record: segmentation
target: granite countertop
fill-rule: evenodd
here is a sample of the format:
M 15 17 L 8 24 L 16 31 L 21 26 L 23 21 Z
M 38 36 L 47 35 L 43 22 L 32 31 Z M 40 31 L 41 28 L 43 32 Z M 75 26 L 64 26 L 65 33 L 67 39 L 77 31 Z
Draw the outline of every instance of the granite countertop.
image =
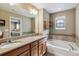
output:
M 5 45 L 1 46 L 0 47 L 0 55 L 1 55 L 14 49 L 16 49 L 22 46 L 30 43 L 40 39 L 45 37 L 42 35 L 35 35 L 37 36 L 26 37 L 16 40 L 12 41 L 17 43 L 9 43 L 10 46 L 11 45 L 10 47 L 5 47 L 7 48 L 3 47 Z M 7 44 L 7 45 L 8 45 L 8 44 Z

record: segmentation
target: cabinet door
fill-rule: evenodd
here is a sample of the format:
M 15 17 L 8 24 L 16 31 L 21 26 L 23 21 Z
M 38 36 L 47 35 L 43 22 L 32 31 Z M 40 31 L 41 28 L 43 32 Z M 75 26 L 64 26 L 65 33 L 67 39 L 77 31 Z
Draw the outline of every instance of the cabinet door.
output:
M 42 56 L 43 54 L 43 44 L 39 44 L 39 56 Z
M 43 56 L 45 54 L 47 50 L 46 43 L 45 41 L 43 44 Z
M 30 56 L 30 50 L 28 50 L 19 55 L 20 56 Z
M 35 45 L 35 46 L 31 48 L 31 56 L 38 56 L 38 45 Z

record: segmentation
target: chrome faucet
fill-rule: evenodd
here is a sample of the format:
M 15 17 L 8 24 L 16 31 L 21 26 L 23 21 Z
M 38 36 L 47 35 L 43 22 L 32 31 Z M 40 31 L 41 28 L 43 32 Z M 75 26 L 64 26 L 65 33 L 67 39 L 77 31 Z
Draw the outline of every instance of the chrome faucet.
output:
M 11 43 L 12 42 L 12 38 L 10 37 L 10 33 L 8 29 L 7 28 L 4 32 L 4 38 L 5 38 L 7 43 Z
M 12 42 L 10 38 L 7 38 L 7 43 L 11 43 Z
M 13 39 L 14 40 L 16 39 L 13 37 L 9 38 L 7 38 L 7 43 L 13 43 Z

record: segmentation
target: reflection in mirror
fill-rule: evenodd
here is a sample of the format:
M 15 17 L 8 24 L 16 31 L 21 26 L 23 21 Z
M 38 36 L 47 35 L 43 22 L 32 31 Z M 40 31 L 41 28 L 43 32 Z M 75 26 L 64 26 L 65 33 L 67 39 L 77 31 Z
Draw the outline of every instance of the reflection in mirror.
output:
M 19 31 L 20 29 L 20 21 L 16 22 L 11 22 L 12 26 L 12 31 Z
M 22 35 L 35 33 L 35 18 L 26 18 L 28 19 L 24 18 L 23 17 L 22 24 Z
M 10 37 L 17 36 L 21 36 L 30 34 L 35 33 L 35 14 L 37 14 L 36 10 L 34 14 L 34 11 L 32 10 L 33 11 L 29 11 L 34 8 L 31 8 L 28 10 L 27 11 L 28 7 L 24 7 L 27 9 L 22 8 L 22 7 L 20 4 L 18 7 L 18 4 L 12 5 L 11 5 L 8 3 L 0 3 L 0 17 L 5 20 L 5 26 L 0 26 L 0 29 L 2 32 L 6 30 L 7 28 L 9 31 L 9 35 Z M 24 5 L 25 5 L 25 4 L 24 3 Z M 20 8 L 20 6 L 21 6 L 21 7 Z M 31 5 L 31 7 L 32 7 L 32 6 Z M 32 13 L 31 14 L 31 12 L 32 12 Z
M 10 31 L 11 37 L 14 36 L 20 36 L 21 34 L 21 27 L 22 23 L 21 25 L 21 19 L 19 18 L 14 17 L 10 17 Z

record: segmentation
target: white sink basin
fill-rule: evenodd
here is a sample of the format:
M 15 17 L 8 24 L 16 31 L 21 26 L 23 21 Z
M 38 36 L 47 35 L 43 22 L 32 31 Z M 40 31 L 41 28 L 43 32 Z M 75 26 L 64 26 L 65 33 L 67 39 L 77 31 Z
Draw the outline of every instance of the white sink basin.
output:
M 9 48 L 17 46 L 21 44 L 22 43 L 18 42 L 16 43 L 11 43 L 4 45 L 0 46 L 0 48 Z

